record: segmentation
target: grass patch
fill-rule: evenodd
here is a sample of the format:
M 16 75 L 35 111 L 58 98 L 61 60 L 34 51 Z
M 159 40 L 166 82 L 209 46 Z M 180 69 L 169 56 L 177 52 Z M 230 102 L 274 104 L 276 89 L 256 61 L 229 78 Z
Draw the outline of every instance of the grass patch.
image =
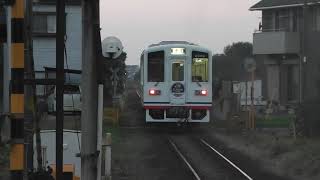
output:
M 288 116 L 284 117 L 277 117 L 261 118 L 257 118 L 256 122 L 256 126 L 260 128 L 288 128 L 291 122 L 291 120 L 292 118 Z

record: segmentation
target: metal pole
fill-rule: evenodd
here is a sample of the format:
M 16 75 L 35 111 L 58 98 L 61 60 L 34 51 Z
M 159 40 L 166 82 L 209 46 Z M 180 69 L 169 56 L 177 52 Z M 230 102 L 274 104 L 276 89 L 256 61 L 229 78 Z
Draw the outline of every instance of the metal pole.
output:
M 97 135 L 97 151 L 99 152 L 99 156 L 97 162 L 97 180 L 101 180 L 101 175 L 102 155 L 102 135 L 103 127 L 102 129 L 103 123 L 103 85 L 101 84 L 99 85 L 98 96 L 98 118 Z
M 255 74 L 255 70 L 252 71 L 251 90 L 251 111 L 250 109 L 251 113 L 251 128 L 254 129 L 255 127 L 255 114 L 254 99 L 254 90 Z
M 245 86 L 245 99 L 246 97 L 245 102 L 245 112 L 249 112 L 247 113 L 245 114 L 248 114 L 248 120 L 246 120 L 246 128 L 250 129 L 250 111 L 248 111 L 248 81 L 244 82 L 246 83 Z
M 117 108 L 119 107 L 118 103 L 117 92 L 118 82 L 119 78 L 118 75 L 117 75 L 120 69 L 118 68 L 114 69 L 113 70 L 113 94 L 112 101 L 113 107 Z
M 97 50 L 96 33 L 96 25 L 100 23 L 95 21 L 97 21 L 97 16 L 96 14 L 99 6 L 96 6 L 99 1 L 97 0 L 82 0 L 82 22 L 83 20 L 82 28 L 83 32 L 82 33 L 82 80 L 81 84 L 83 95 L 83 99 L 81 119 L 81 127 L 82 131 L 81 142 L 82 145 L 81 150 L 81 180 L 97 180 L 97 112 L 98 99 L 97 66 L 97 57 L 98 59 L 96 48 Z
M 301 36 L 300 44 L 301 46 L 299 65 L 299 104 L 300 106 L 303 102 L 303 83 L 304 85 L 303 78 L 303 64 L 306 58 L 306 51 L 305 53 L 306 47 L 306 34 L 305 36 L 306 30 L 306 16 L 307 6 L 307 1 L 305 0 L 304 2 L 303 11 L 302 26 L 300 34 Z
M 57 15 L 57 21 L 56 50 L 56 66 L 57 70 L 56 75 L 57 79 L 56 83 L 57 87 L 56 106 L 56 180 L 62 180 L 63 178 L 63 129 L 64 117 L 63 102 L 64 80 L 64 50 L 65 44 L 64 46 L 65 26 L 65 1 L 63 0 L 58 0 L 57 3 L 56 9 Z

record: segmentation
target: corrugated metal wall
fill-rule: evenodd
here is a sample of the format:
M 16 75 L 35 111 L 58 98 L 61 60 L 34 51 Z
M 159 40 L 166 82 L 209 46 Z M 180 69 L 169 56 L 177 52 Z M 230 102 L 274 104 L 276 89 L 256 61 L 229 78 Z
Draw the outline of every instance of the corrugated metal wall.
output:
M 67 54 L 69 69 L 81 69 L 81 64 L 82 60 L 81 56 L 82 54 L 81 50 L 82 46 L 82 25 L 81 6 L 66 6 L 66 31 L 67 37 L 66 44 Z M 35 66 L 35 71 L 44 71 L 44 66 L 51 67 L 55 67 L 56 55 L 56 50 L 55 52 L 56 45 L 54 37 L 34 37 L 34 42 L 33 42 Z M 35 12 L 55 12 L 55 5 L 37 5 L 33 8 Z

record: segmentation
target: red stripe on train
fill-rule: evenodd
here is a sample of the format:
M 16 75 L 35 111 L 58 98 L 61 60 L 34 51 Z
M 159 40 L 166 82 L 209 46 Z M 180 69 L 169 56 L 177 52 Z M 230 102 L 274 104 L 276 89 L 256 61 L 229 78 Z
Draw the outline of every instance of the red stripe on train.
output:
M 210 106 L 180 106 L 182 107 L 186 107 L 192 109 L 198 110 L 202 110 L 204 109 L 208 110 L 212 107 Z M 144 109 L 167 109 L 171 107 L 177 107 L 175 106 L 144 106 Z

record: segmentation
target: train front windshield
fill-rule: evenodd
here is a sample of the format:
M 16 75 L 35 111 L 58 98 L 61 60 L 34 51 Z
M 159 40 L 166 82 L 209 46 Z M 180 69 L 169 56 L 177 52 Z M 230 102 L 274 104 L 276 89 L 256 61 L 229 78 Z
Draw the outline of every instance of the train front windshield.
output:
M 148 82 L 164 82 L 164 51 L 160 51 L 156 52 L 152 52 L 148 54 Z
M 206 53 L 197 52 L 193 52 L 192 59 L 192 81 L 195 82 L 208 82 L 209 72 L 208 73 L 209 63 L 208 54 Z
M 172 81 L 184 81 L 184 62 L 175 62 L 173 63 L 172 64 Z

